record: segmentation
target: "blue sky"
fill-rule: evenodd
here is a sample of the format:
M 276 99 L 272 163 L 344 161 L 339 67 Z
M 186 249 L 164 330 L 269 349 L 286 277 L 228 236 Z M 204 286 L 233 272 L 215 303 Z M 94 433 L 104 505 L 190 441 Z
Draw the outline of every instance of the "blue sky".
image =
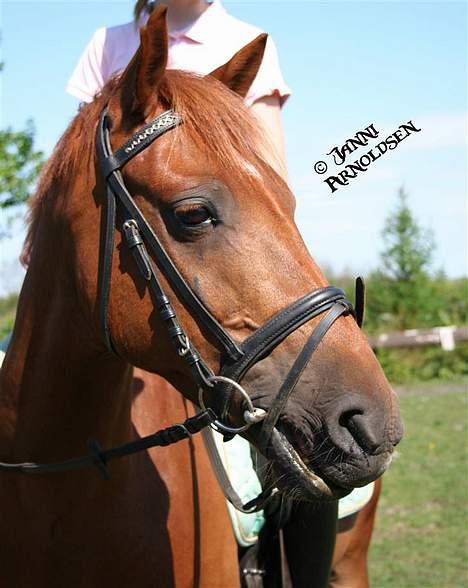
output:
M 300 2 L 288 1 L 225 2 L 226 9 L 272 34 L 278 48 L 283 74 L 293 93 L 283 111 L 291 184 L 298 200 L 297 221 L 314 258 L 338 271 L 345 268 L 364 273 L 377 265 L 384 219 L 395 204 L 397 190 L 402 184 L 410 195 L 410 204 L 421 224 L 433 230 L 437 244 L 434 268 L 443 268 L 451 276 L 467 274 L 467 11 L 465 2 L 428 2 Z M 126 22 L 131 16 L 133 1 L 72 0 L 40 1 L 3 0 L 1 16 L 2 50 L 5 69 L 2 78 L 1 126 L 23 127 L 27 118 L 35 119 L 38 146 L 48 154 L 76 110 L 77 101 L 64 93 L 65 84 L 80 54 L 96 28 Z M 410 118 L 421 130 L 371 165 L 369 170 L 332 195 L 313 167 L 316 160 L 328 160 L 326 153 L 373 122 L 381 140 Z M 0 293 L 15 287 L 19 276 L 13 260 L 18 256 L 23 232 L 17 224 L 14 238 L 0 244 Z

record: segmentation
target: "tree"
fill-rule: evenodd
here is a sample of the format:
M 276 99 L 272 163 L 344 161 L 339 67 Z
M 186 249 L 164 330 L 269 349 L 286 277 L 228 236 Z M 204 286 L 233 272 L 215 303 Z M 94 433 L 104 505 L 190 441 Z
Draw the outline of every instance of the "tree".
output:
M 0 131 L 0 209 L 10 209 L 26 202 L 32 190 L 33 186 L 42 166 L 44 159 L 43 152 L 34 150 L 34 128 L 32 122 L 28 121 L 26 128 L 21 131 L 14 131 L 10 128 Z M 7 226 L 0 226 L 0 236 L 4 236 Z
M 402 187 L 398 193 L 398 203 L 395 211 L 386 219 L 382 235 L 384 243 L 384 248 L 381 254 L 385 275 L 394 281 L 413 282 L 417 281 L 419 277 L 427 275 L 431 264 L 433 251 L 435 246 L 432 234 L 427 230 L 420 227 L 414 217 L 408 205 L 408 198 Z
M 383 323 L 392 328 L 404 329 L 429 325 L 433 319 L 433 286 L 429 275 L 435 243 L 431 232 L 421 227 L 416 220 L 408 205 L 408 198 L 403 188 L 399 188 L 397 208 L 386 219 L 382 233 L 384 246 L 381 252 L 382 269 L 371 273 L 372 291 L 370 315 L 381 327 Z
M 35 150 L 34 145 L 35 130 L 32 121 L 28 121 L 24 130 L 14 131 L 9 127 L 4 130 L 0 130 L 0 209 L 11 209 L 26 202 L 33 188 L 36 179 L 44 162 L 43 152 Z M 4 226 L 0 226 L 0 238 L 6 234 L 7 228 L 12 219 L 11 214 Z M 0 62 L 0 71 L 3 71 L 3 63 Z

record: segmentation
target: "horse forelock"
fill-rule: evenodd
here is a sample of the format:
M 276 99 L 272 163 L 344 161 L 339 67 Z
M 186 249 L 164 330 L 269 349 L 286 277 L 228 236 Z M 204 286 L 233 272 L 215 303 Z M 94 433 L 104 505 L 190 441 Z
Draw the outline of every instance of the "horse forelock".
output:
M 215 79 L 177 70 L 168 70 L 160 88 L 160 100 L 181 115 L 184 122 L 174 135 L 175 141 L 179 141 L 182 147 L 185 141 L 193 142 L 204 156 L 231 173 L 243 173 L 246 161 L 251 165 L 260 165 L 265 148 L 265 139 L 256 120 L 239 96 L 228 90 L 222 83 Z

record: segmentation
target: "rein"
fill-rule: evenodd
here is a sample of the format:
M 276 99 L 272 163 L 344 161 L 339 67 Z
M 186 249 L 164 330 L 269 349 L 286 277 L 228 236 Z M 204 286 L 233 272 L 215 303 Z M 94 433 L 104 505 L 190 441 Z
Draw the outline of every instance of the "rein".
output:
M 125 186 L 121 171 L 124 165 L 162 135 L 183 123 L 182 118 L 172 110 L 164 112 L 142 128 L 113 153 L 110 141 L 110 121 L 105 108 L 98 123 L 96 145 L 98 165 L 106 186 L 106 200 L 101 233 L 98 284 L 99 323 L 107 349 L 116 354 L 107 322 L 116 221 L 120 222 L 124 242 L 130 250 L 140 274 L 147 284 L 156 308 L 180 357 L 184 359 L 199 390 L 200 413 L 182 423 L 119 447 L 102 450 L 97 442 L 91 442 L 91 453 L 85 456 L 51 464 L 22 463 L 18 464 L 0 463 L 0 470 L 34 473 L 58 472 L 95 465 L 106 476 L 105 467 L 108 461 L 156 446 L 164 446 L 186 438 L 210 426 L 229 438 L 262 421 L 259 444 L 263 449 L 267 446 L 280 416 L 313 354 L 329 329 L 339 317 L 352 314 L 361 327 L 364 313 L 364 285 L 361 278 L 356 279 L 356 304 L 355 309 L 341 289 L 331 286 L 315 289 L 277 313 L 241 343 L 237 343 L 216 319 L 182 276 Z M 240 382 L 251 367 L 268 355 L 289 335 L 309 321 L 324 314 L 294 362 L 268 411 L 255 407 Z M 153 259 L 176 294 L 201 326 L 210 333 L 221 353 L 221 365 L 219 375 L 215 374 L 202 358 L 179 322 L 176 313 L 157 276 Z M 235 507 L 244 512 L 259 510 L 267 499 L 265 492 L 245 506 L 231 487 L 226 474 L 213 459 L 216 473 L 227 498 Z M 243 424 L 236 427 L 226 424 L 234 393 L 240 393 L 244 403 Z M 216 406 L 206 408 L 205 395 L 208 391 Z
M 91 440 L 88 444 L 90 452 L 86 455 L 62 461 L 42 464 L 32 462 L 14 463 L 0 463 L 0 468 L 7 471 L 31 474 L 54 473 L 63 472 L 95 466 L 106 480 L 110 477 L 107 468 L 107 463 L 113 459 L 127 456 L 157 446 L 167 446 L 188 438 L 210 425 L 214 417 L 209 409 L 199 413 L 185 421 L 123 445 L 104 450 L 96 440 Z

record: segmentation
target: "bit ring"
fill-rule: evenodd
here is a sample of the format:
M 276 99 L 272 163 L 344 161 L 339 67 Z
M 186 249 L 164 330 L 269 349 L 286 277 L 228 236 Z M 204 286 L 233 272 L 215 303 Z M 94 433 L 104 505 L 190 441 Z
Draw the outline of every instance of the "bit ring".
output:
M 267 413 L 262 409 L 254 407 L 254 406 L 250 397 L 243 387 L 237 382 L 224 376 L 213 375 L 208 377 L 207 379 L 209 383 L 223 382 L 224 383 L 230 385 L 238 391 L 243 397 L 248 407 L 243 414 L 244 421 L 246 424 L 239 427 L 232 427 L 223 423 L 218 419 L 213 420 L 213 424 L 220 433 L 236 434 L 245 431 L 253 424 L 259 422 L 265 418 Z M 204 392 L 203 388 L 199 388 L 198 401 L 199 399 L 199 405 L 202 409 L 206 409 L 206 406 L 204 402 Z

